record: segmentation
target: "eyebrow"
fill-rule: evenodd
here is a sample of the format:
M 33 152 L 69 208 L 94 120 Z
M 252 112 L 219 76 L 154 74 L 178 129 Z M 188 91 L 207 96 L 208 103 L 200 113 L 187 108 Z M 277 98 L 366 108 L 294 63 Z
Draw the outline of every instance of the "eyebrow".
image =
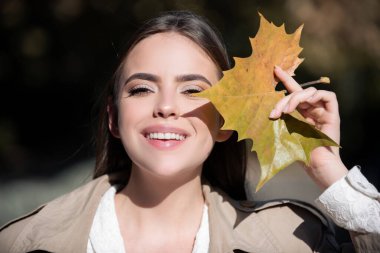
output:
M 156 82 L 160 80 L 161 79 L 157 76 L 152 74 L 146 73 L 137 73 L 133 74 L 129 77 L 127 79 L 124 83 L 124 85 L 125 85 L 133 80 L 137 79 L 149 81 Z
M 205 77 L 201 75 L 197 74 L 184 74 L 186 75 L 181 75 L 176 77 L 176 81 L 179 82 L 193 81 L 197 80 L 202 81 L 206 83 L 211 86 L 212 86 L 211 82 Z
M 124 85 L 136 79 L 149 81 L 156 82 L 160 81 L 160 77 L 159 77 L 156 75 L 151 74 L 147 73 L 135 73 L 128 77 L 127 79 L 124 83 Z M 185 75 L 180 75 L 176 77 L 176 81 L 179 82 L 195 81 L 197 80 L 202 81 L 206 83 L 211 86 L 212 86 L 211 82 L 205 77 L 203 75 L 195 74 L 183 74 Z

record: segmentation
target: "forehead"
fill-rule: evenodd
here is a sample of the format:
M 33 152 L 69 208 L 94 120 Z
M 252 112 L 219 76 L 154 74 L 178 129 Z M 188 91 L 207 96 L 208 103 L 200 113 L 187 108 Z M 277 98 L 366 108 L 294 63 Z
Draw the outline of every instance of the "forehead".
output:
M 202 48 L 189 38 L 175 32 L 167 32 L 165 33 L 157 33 L 146 38 L 137 43 L 129 53 L 125 61 L 123 71 L 127 76 L 131 72 L 139 71 L 143 70 L 153 72 L 165 71 L 194 72 L 206 72 L 211 71 L 216 74 L 218 73 L 218 68 L 207 53 Z
M 128 56 L 130 56 L 137 52 L 141 53 L 141 51 L 157 50 L 162 51 L 168 48 L 173 50 L 180 49 L 194 50 L 198 51 L 203 54 L 203 53 L 207 55 L 201 47 L 195 42 L 191 39 L 179 33 L 175 32 L 165 32 L 153 34 L 145 38 L 140 41 L 133 47 Z

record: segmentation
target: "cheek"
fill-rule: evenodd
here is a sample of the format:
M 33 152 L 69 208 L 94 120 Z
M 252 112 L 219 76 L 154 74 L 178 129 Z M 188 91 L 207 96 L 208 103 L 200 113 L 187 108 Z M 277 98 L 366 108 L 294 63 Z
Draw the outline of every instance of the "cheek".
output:
M 129 126 L 135 125 L 133 124 L 137 122 L 141 119 L 140 118 L 144 115 L 144 106 L 139 106 L 135 104 L 137 103 L 129 103 L 125 101 L 121 101 L 119 104 L 118 117 L 118 124 L 119 128 L 121 131 Z
M 200 119 L 200 120 L 205 127 L 207 127 L 213 137 L 215 137 L 216 134 L 220 127 L 221 120 L 221 116 L 215 108 L 211 103 L 207 103 L 198 109 L 194 111 L 194 116 Z

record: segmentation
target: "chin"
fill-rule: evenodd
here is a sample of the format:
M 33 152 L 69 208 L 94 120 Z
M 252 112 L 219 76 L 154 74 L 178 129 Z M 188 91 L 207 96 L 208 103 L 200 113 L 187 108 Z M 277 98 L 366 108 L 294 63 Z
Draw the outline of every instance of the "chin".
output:
M 172 160 L 168 163 L 164 163 L 156 162 L 153 164 L 142 164 L 143 167 L 139 167 L 141 168 L 145 168 L 145 171 L 149 172 L 149 174 L 154 175 L 163 179 L 165 178 L 169 179 L 171 178 L 184 177 L 192 177 L 197 176 L 201 171 L 199 168 L 202 166 L 182 166 L 177 162 Z

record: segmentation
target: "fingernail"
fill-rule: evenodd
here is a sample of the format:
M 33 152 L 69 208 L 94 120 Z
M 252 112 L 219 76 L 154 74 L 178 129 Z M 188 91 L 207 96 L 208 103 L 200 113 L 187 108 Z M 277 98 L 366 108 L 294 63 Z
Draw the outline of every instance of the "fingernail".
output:
M 269 116 L 270 118 L 274 118 L 276 115 L 276 111 L 277 110 L 273 109 L 270 114 Z
M 275 65 L 275 70 L 283 70 L 277 65 Z

